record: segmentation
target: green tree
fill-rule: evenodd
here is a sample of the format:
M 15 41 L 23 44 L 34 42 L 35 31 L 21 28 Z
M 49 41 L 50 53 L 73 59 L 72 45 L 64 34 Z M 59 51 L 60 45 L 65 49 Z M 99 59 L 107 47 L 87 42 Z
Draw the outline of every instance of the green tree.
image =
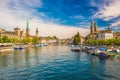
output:
M 20 43 L 20 40 L 18 38 L 14 38 L 10 40 L 12 41 L 10 42 L 15 43 Z
M 59 39 L 55 36 L 53 36 L 54 39 Z
M 32 42 L 32 39 L 30 38 L 25 38 L 21 41 L 25 44 L 27 44 Z
M 120 38 L 115 39 L 113 40 L 113 44 L 118 45 L 120 45 Z
M 2 38 L 0 38 L 0 43 L 2 43 Z
M 9 43 L 10 41 L 10 40 L 6 35 L 2 37 L 1 42 L 4 43 Z
M 79 32 L 74 36 L 73 45 L 79 45 L 81 42 L 81 40 Z
M 36 38 L 32 38 L 32 43 L 34 44 L 38 43 L 38 38 L 34 37 Z

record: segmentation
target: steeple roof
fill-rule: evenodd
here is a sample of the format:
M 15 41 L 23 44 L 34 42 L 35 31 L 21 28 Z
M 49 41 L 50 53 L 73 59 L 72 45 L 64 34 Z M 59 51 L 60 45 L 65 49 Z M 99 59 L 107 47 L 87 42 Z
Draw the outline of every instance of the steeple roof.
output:
M 110 24 L 108 22 L 108 30 L 110 30 Z
M 92 20 L 91 24 L 91 28 L 94 28 L 94 22 Z
M 94 23 L 94 27 L 97 27 L 97 23 L 95 21 Z
M 29 23 L 27 19 L 27 22 L 26 29 L 29 29 Z

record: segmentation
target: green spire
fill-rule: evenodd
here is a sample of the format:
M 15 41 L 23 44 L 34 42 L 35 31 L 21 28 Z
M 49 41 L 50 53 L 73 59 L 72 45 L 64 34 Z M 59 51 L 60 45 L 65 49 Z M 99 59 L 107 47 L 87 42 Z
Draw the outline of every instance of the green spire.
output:
M 29 23 L 27 19 L 27 22 L 26 29 L 29 29 Z

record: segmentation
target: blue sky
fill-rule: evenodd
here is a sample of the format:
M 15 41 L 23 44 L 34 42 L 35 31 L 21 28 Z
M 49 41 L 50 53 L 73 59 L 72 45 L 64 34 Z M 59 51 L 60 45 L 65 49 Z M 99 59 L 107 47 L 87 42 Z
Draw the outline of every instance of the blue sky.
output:
M 0 14 L 1 21 L 0 19 L 1 24 L 0 24 L 2 27 L 0 28 L 4 28 L 8 29 L 8 27 L 10 27 L 9 29 L 13 30 L 13 27 L 17 26 L 23 29 L 25 29 L 26 21 L 29 20 L 30 25 L 32 32 L 31 32 L 33 35 L 33 31 L 34 33 L 36 27 L 38 27 L 40 31 L 40 35 L 42 36 L 55 35 L 59 36 L 61 35 L 68 34 L 64 37 L 71 36 L 77 31 L 80 31 L 82 35 L 87 35 L 89 32 L 89 30 L 90 22 L 93 21 L 97 22 L 99 28 L 102 29 L 106 29 L 108 24 L 108 22 L 111 26 L 112 30 L 117 31 L 119 31 L 120 21 L 120 5 L 119 7 L 120 0 L 5 0 L 0 3 Z M 64 33 L 63 31 L 64 28 Z M 86 32 L 87 34 L 85 34 Z M 81 32 L 82 31 L 84 32 Z

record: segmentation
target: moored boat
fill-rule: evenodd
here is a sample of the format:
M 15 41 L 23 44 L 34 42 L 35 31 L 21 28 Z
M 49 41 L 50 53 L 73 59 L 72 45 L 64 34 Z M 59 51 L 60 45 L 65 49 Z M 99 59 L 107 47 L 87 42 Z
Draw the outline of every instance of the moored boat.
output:
M 15 45 L 14 50 L 22 50 L 26 48 L 25 46 L 16 46 Z
M 111 48 L 113 49 L 108 49 L 107 51 L 107 55 L 111 58 L 115 58 L 115 57 L 120 55 L 120 50 L 119 49 L 115 49 Z
M 95 52 L 91 54 L 94 55 L 95 55 L 99 57 L 100 58 L 108 58 L 109 56 L 107 54 L 107 48 L 105 47 L 96 47 L 95 50 Z
M 72 46 L 71 50 L 74 51 L 82 51 L 83 50 L 82 46 L 78 45 L 72 45 Z
M 98 55 L 99 58 L 109 58 L 109 57 L 106 52 L 100 52 Z
M 89 48 L 89 46 L 83 46 L 83 52 L 87 52 Z
M 45 44 L 41 43 L 42 44 L 35 44 L 35 48 L 36 47 L 48 46 L 49 45 Z
M 87 49 L 87 53 L 91 54 L 95 53 L 95 47 L 90 47 Z

